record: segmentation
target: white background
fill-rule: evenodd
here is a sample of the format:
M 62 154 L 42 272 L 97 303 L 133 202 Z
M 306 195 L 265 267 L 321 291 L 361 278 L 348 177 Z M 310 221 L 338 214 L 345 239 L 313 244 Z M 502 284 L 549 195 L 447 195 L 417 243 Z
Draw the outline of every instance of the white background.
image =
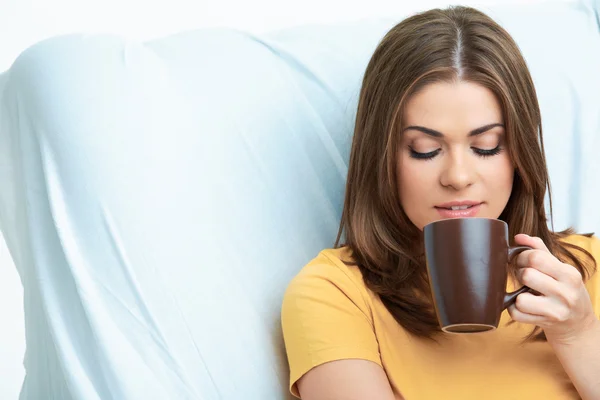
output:
M 283 27 L 309 23 L 339 22 L 378 16 L 399 16 L 429 8 L 449 5 L 448 1 L 434 0 L 405 1 L 401 0 L 364 0 L 360 1 L 330 0 L 212 0 L 169 0 L 0 0 L 0 71 L 7 70 L 20 52 L 37 41 L 56 35 L 74 32 L 92 33 L 97 32 L 115 33 L 138 39 L 148 39 L 190 29 L 219 26 L 233 27 L 258 33 Z M 0 399 L 6 400 L 17 399 L 24 373 L 22 362 L 25 347 L 22 298 L 23 294 L 21 284 L 4 243 L 0 236 Z M 497 3 L 501 0 L 474 0 L 460 3 L 475 6 L 483 6 Z M 501 3 L 533 3 L 541 0 L 505 0 Z

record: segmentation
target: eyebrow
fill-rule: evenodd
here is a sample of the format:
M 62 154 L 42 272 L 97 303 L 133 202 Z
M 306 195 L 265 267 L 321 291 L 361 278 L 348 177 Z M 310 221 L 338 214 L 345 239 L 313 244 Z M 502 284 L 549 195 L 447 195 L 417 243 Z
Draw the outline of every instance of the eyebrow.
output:
M 416 130 L 424 133 L 431 136 L 438 138 L 445 137 L 441 132 L 428 128 L 420 126 L 409 126 L 405 128 L 404 127 L 403 132 L 407 130 Z M 504 125 L 500 123 L 493 123 L 474 129 L 469 132 L 468 136 L 471 137 L 479 135 L 495 127 L 500 127 L 504 128 Z

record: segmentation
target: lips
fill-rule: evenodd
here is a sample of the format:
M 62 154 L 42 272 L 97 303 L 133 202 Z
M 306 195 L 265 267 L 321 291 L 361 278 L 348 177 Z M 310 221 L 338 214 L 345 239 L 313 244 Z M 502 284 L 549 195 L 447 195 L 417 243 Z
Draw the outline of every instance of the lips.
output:
M 441 204 L 435 207 L 436 209 L 443 218 L 458 218 L 475 217 L 480 210 L 483 203 L 475 201 L 458 201 L 456 202 L 452 202 Z

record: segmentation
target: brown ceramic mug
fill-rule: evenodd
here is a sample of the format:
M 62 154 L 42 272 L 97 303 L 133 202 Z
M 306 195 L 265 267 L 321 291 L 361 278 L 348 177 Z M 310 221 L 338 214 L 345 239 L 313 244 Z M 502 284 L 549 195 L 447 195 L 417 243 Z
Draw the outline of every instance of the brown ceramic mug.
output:
M 519 294 L 530 290 L 525 286 L 512 293 L 506 293 L 508 272 L 507 265 L 518 254 L 530 247 L 509 247 L 507 224 L 502 220 L 482 218 L 454 218 L 434 222 L 424 226 L 424 236 L 427 270 L 438 321 L 443 331 L 454 333 L 473 333 L 493 330 L 498 327 L 502 311 L 511 305 Z

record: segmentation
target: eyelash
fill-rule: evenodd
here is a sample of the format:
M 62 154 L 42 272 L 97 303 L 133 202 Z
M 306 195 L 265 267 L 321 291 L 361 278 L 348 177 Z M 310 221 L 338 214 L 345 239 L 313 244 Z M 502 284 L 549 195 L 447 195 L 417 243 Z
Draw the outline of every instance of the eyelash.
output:
M 416 152 L 413 148 L 409 146 L 410 152 L 410 156 L 413 158 L 423 160 L 430 160 L 437 156 L 442 149 L 438 149 L 431 152 L 426 153 L 422 153 Z M 481 149 L 475 148 L 471 148 L 477 155 L 483 158 L 494 156 L 498 154 L 502 151 L 502 149 L 499 144 L 496 148 L 488 150 Z

